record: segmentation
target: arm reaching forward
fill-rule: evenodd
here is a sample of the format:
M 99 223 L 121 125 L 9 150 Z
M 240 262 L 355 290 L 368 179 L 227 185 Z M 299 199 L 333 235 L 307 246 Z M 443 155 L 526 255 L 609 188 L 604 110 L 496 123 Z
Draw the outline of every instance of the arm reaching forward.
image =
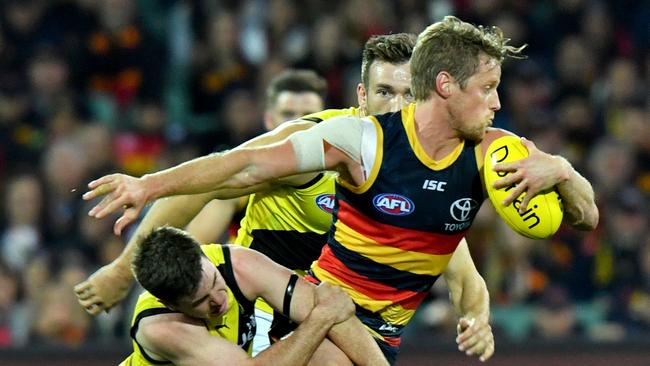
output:
M 339 170 L 343 179 L 347 179 L 357 184 L 364 179 L 359 156 L 363 128 L 361 119 L 347 116 L 330 119 L 314 127 L 291 135 L 281 142 L 260 146 L 243 145 L 231 151 L 201 157 L 163 171 L 137 178 L 122 174 L 107 175 L 89 183 L 90 191 L 85 193 L 83 198 L 87 200 L 101 196 L 105 196 L 101 202 L 89 211 L 89 215 L 99 219 L 121 208 L 125 210 L 116 223 L 115 232 L 124 227 L 138 216 L 146 203 L 157 198 L 182 194 L 194 194 L 212 191 L 224 191 L 254 187 L 279 178 L 301 173 L 326 170 Z M 300 152 L 299 157 L 296 153 L 298 148 Z

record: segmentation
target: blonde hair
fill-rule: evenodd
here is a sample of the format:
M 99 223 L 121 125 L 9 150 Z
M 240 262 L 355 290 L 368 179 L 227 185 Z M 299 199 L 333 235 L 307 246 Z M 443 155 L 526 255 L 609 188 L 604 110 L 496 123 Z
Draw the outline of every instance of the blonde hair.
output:
M 481 53 L 502 63 L 505 58 L 526 58 L 521 53 L 526 46 L 516 47 L 508 45 L 509 39 L 504 37 L 502 31 L 497 26 L 486 27 L 472 25 L 453 16 L 446 16 L 442 21 L 432 24 L 419 34 L 411 59 L 412 91 L 416 100 L 426 100 L 436 88 L 436 78 L 439 72 L 447 71 L 457 80 L 461 88 L 465 87 L 468 79 L 478 70 Z

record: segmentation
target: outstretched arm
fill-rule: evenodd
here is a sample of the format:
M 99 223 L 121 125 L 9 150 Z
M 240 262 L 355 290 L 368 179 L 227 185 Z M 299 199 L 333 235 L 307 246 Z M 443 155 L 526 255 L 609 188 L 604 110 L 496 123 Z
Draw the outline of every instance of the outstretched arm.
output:
M 123 207 L 125 213 L 117 220 L 115 228 L 116 232 L 137 217 L 147 202 L 160 197 L 181 194 L 191 194 L 219 190 L 247 189 L 279 178 L 301 173 L 328 170 L 337 170 L 342 173 L 343 179 L 354 177 L 362 179 L 359 153 L 361 144 L 362 130 L 361 120 L 353 117 L 339 117 L 323 122 L 315 127 L 292 135 L 282 142 L 256 147 L 239 147 L 228 152 L 209 155 L 154 174 L 146 175 L 141 178 L 136 178 L 121 174 L 107 175 L 88 184 L 91 190 L 83 195 L 86 200 L 105 195 L 103 200 L 89 211 L 90 216 L 101 218 Z
M 443 274 L 448 286 L 450 298 L 459 319 L 457 327 L 458 335 L 456 339 L 460 351 L 464 351 L 468 356 L 477 355 L 482 362 L 487 360 L 494 354 L 494 339 L 489 322 L 489 295 L 485 282 L 478 272 L 471 257 L 466 240 L 462 239 Z
M 504 202 L 504 206 L 508 205 L 522 193 L 527 192 L 520 206 L 520 212 L 524 212 L 531 199 L 538 193 L 551 188 L 556 187 L 563 201 L 565 216 L 565 221 L 573 227 L 582 230 L 594 230 L 599 220 L 599 213 L 595 201 L 594 192 L 592 186 L 583 176 L 579 174 L 565 158 L 548 154 L 538 149 L 532 141 L 522 138 L 522 142 L 529 152 L 528 158 L 512 162 L 496 164 L 493 169 L 497 171 L 512 172 L 495 183 L 494 187 L 498 189 L 512 185 L 517 184 L 513 191 Z

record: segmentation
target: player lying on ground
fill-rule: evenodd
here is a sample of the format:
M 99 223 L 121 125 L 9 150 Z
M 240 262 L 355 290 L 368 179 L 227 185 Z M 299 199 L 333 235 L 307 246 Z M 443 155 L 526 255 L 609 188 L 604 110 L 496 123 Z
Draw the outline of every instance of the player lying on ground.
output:
M 379 365 L 387 364 L 377 344 L 354 315 L 354 306 L 349 297 L 339 288 L 326 284 L 315 287 L 285 268 L 276 264 L 260 253 L 243 247 L 211 244 L 201 246 L 182 230 L 162 226 L 143 240 L 133 259 L 133 269 L 137 278 L 147 291 L 140 296 L 136 305 L 130 334 L 133 339 L 134 352 L 121 364 L 125 366 L 153 365 L 168 361 L 176 365 L 304 365 L 352 365 Z M 254 303 L 258 296 L 301 325 L 291 334 L 252 359 L 250 355 L 255 328 Z

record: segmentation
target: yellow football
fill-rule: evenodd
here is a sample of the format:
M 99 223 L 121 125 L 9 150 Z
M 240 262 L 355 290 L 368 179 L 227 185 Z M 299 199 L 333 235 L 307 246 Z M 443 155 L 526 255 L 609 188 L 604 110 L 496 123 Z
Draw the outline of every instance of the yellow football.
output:
M 542 239 L 551 236 L 558 230 L 563 218 L 563 205 L 559 195 L 555 189 L 541 192 L 530 201 L 526 211 L 520 215 L 518 210 L 525 193 L 523 193 L 507 206 L 502 205 L 503 200 L 508 196 L 510 191 L 515 185 L 499 189 L 493 189 L 494 182 L 506 176 L 510 172 L 495 172 L 492 167 L 498 163 L 512 162 L 528 157 L 528 151 L 517 136 L 504 136 L 492 141 L 486 153 L 484 163 L 484 179 L 489 198 L 501 218 L 516 232 L 527 237 L 535 239 Z

